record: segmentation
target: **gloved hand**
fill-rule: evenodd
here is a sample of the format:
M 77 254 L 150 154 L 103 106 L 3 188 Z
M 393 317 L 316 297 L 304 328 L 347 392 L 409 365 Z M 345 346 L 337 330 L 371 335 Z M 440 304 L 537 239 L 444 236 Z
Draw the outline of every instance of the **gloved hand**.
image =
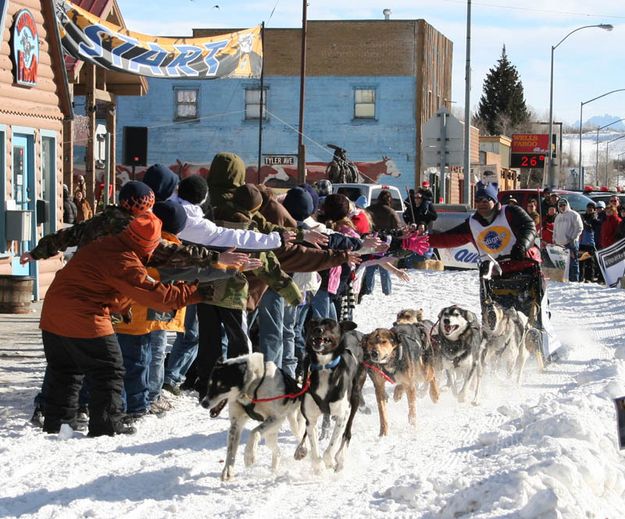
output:
M 526 255 L 526 250 L 521 246 L 517 243 L 512 248 L 510 256 L 511 256 L 511 259 L 516 260 L 521 260 L 525 259 Z
M 422 255 L 426 253 L 429 249 L 429 235 L 424 235 L 413 234 L 408 237 L 403 239 L 402 244 L 402 248 L 416 253 Z

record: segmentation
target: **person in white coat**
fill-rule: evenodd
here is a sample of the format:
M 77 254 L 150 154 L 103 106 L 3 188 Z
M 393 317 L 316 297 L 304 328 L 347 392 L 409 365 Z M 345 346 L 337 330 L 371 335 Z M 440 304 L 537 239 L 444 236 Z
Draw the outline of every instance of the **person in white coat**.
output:
M 583 229 L 583 223 L 580 215 L 571 209 L 568 202 L 565 198 L 560 198 L 558 202 L 558 213 L 555 218 L 553 235 L 554 243 L 568 249 L 570 254 L 569 275 L 569 281 L 579 281 L 579 261 L 578 257 L 579 247 L 579 239 Z

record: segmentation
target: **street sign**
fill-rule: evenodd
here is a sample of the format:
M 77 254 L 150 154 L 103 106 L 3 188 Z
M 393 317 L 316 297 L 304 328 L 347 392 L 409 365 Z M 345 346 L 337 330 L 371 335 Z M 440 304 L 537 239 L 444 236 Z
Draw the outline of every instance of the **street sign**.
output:
M 263 155 L 263 161 L 264 165 L 271 166 L 295 165 L 296 163 L 297 155 Z
M 441 153 L 444 153 L 444 165 L 463 165 L 463 160 L 464 126 L 459 120 L 448 112 L 445 108 L 440 108 L 436 114 L 425 123 L 423 130 L 423 162 L 426 167 L 436 167 L 441 165 Z

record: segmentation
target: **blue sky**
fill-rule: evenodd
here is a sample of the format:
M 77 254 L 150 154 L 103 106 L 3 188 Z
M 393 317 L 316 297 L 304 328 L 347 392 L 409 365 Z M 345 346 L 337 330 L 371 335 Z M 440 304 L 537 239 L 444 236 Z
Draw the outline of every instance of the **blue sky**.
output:
M 517 68 L 524 86 L 527 103 L 541 120 L 548 120 L 550 49 L 572 30 L 580 26 L 607 23 L 614 25 L 614 30 L 610 32 L 595 28 L 584 29 L 572 35 L 556 49 L 554 64 L 554 119 L 572 123 L 579 119 L 580 104 L 609 91 L 625 87 L 625 12 L 623 0 L 532 0 L 480 0 L 472 2 L 472 82 L 471 105 L 475 110 L 481 96 L 484 78 L 490 68 L 495 65 L 505 44 L 509 59 Z M 190 35 L 193 27 L 249 27 L 265 21 L 267 27 L 301 27 L 302 2 L 298 0 L 152 0 L 148 2 L 136 0 L 117 0 L 129 30 L 158 35 Z M 382 19 L 384 7 L 392 10 L 391 19 L 424 19 L 454 42 L 454 51 L 452 100 L 456 109 L 464 109 L 466 22 L 466 0 L 308 0 L 308 16 L 310 20 L 337 19 Z M 625 91 L 584 105 L 584 120 L 595 115 L 610 114 L 625 118 Z

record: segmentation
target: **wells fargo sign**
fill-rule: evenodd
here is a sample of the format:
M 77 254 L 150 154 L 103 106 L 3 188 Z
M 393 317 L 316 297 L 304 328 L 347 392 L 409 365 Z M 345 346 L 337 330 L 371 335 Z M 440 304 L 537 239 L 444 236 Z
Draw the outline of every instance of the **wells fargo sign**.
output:
M 37 27 L 33 17 L 29 10 L 25 9 L 18 12 L 15 18 L 12 34 L 15 82 L 19 85 L 31 87 L 36 85 L 39 59 L 39 39 L 37 31 Z
M 512 137 L 511 153 L 528 154 L 548 154 L 549 150 L 549 140 L 547 134 L 513 134 Z

